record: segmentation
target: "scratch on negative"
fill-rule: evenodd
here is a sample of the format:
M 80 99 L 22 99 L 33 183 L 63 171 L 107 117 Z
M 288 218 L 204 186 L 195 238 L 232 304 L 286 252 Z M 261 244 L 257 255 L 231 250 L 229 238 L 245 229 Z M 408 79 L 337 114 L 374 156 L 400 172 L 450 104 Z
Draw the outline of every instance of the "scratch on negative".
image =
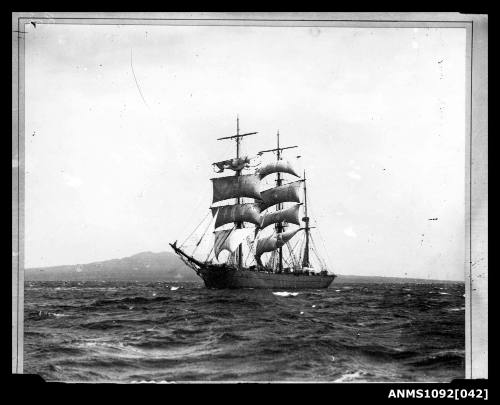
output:
M 149 106 L 146 101 L 144 97 L 138 82 L 133 68 L 132 53 L 132 48 L 131 51 L 131 68 L 136 85 L 140 95 L 144 103 L 149 110 Z

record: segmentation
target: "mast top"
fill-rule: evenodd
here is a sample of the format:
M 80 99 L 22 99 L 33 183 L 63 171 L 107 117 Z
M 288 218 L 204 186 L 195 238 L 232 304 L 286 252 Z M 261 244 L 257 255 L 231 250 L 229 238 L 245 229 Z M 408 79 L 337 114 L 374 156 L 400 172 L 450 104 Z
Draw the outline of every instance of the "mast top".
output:
M 231 139 L 240 138 L 245 136 L 257 134 L 259 132 L 250 132 L 252 133 L 238 134 L 231 136 L 219 138 L 216 139 L 218 140 Z
M 264 150 L 258 152 L 258 155 L 269 152 L 277 152 L 279 153 L 284 150 L 298 147 L 298 145 L 284 147 L 280 147 L 279 142 L 279 136 L 280 138 L 279 129 L 277 132 L 277 147 L 272 149 Z
M 239 142 L 240 138 L 251 135 L 257 134 L 259 132 L 253 132 L 241 134 L 239 132 L 239 116 L 237 116 L 237 133 L 234 135 L 225 137 L 217 138 L 217 140 L 234 139 L 235 139 Z
M 266 150 L 260 151 L 259 150 L 258 154 L 262 154 L 268 152 L 274 152 L 279 150 L 280 151 L 287 149 L 296 148 L 299 146 L 297 145 L 294 146 L 282 147 Z

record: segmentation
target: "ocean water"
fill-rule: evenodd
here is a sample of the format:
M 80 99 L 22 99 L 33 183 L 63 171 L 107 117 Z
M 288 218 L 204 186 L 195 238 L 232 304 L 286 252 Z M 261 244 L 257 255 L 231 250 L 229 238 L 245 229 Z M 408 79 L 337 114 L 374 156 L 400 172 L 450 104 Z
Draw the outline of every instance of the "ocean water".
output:
M 319 381 L 323 382 L 446 381 L 464 377 L 465 318 L 464 284 L 332 284 L 329 289 L 294 291 L 244 290 L 208 290 L 202 284 L 157 282 L 25 282 L 25 308 L 24 365 L 26 373 L 35 373 L 50 381 L 120 382 L 211 381 Z

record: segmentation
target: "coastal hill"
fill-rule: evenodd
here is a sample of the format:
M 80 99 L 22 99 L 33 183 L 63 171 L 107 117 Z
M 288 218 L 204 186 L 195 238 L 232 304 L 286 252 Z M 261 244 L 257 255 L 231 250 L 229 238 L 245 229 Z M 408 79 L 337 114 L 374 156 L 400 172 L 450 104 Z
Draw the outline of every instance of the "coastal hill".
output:
M 55 267 L 31 268 L 25 269 L 25 281 L 84 281 L 103 280 L 126 281 L 159 281 L 202 282 L 200 278 L 174 254 L 169 252 L 143 252 L 132 256 L 128 257 L 84 264 L 53 266 Z M 369 276 L 339 275 L 334 284 L 343 283 L 456 283 L 459 281 L 447 281 L 407 278 Z
M 55 266 L 54 267 L 34 268 L 29 268 L 25 270 L 25 279 L 29 281 L 79 281 L 102 280 L 145 281 L 201 281 L 194 271 L 188 267 L 181 261 L 177 255 L 169 252 L 161 252 L 157 253 L 149 252 L 144 252 L 128 257 L 84 264 Z

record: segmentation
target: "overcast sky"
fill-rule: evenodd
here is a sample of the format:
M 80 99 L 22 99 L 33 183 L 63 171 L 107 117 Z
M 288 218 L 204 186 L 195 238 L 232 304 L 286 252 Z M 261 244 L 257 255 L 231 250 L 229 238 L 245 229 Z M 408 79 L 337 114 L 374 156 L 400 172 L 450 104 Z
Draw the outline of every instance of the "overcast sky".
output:
M 328 263 L 337 274 L 377 275 L 462 280 L 464 276 L 465 221 L 465 29 L 258 27 L 103 26 L 39 24 L 26 26 L 26 194 L 25 263 L 27 267 L 82 263 L 127 256 L 143 251 L 169 251 L 168 241 L 183 240 L 206 214 L 211 200 L 211 163 L 234 155 L 234 144 L 216 138 L 234 134 L 238 113 L 242 132 L 259 131 L 242 144 L 246 153 L 274 147 L 276 130 L 280 130 L 282 144 L 300 145 L 287 156 L 301 155 L 300 170 L 306 167 L 311 214 L 317 222 L 328 249 Z

